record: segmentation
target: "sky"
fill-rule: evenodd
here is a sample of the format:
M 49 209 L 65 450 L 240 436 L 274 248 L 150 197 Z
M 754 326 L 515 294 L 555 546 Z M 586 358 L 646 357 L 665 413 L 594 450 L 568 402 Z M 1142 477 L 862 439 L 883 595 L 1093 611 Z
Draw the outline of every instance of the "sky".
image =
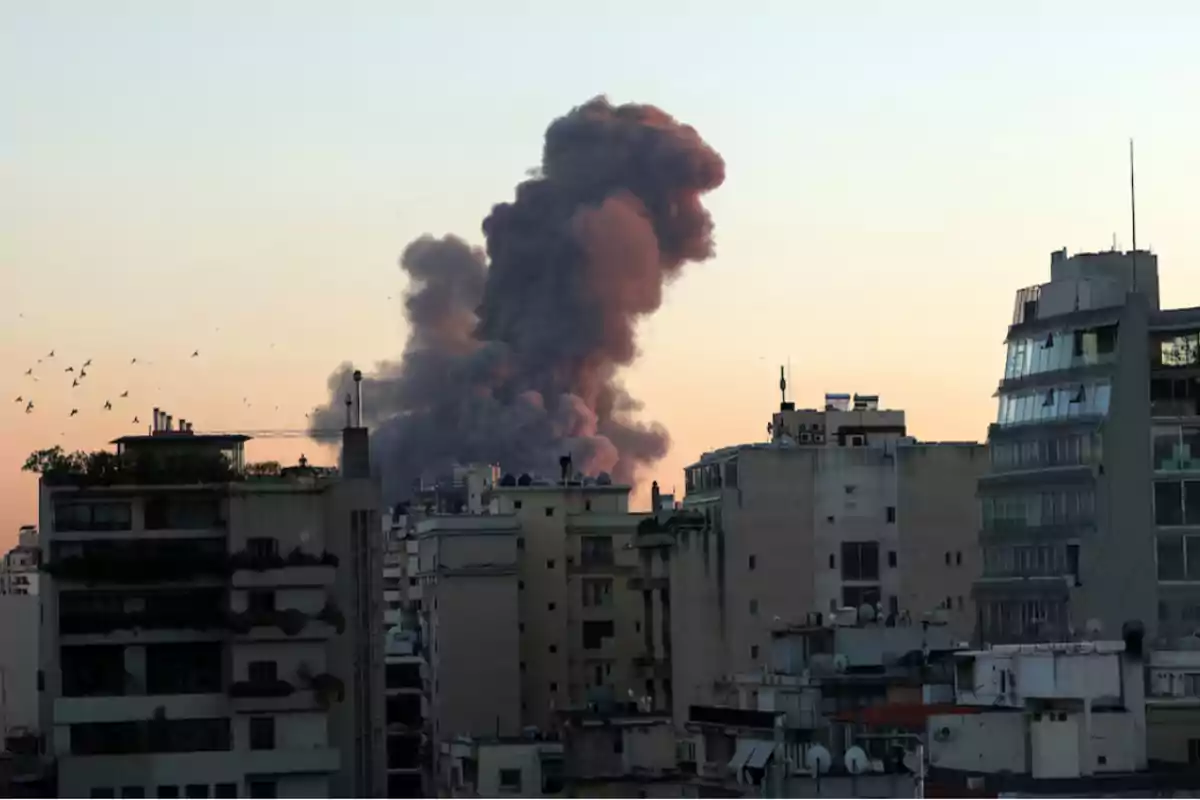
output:
M 782 364 L 791 364 L 791 397 L 802 407 L 819 405 L 824 391 L 879 393 L 885 406 L 907 410 L 910 433 L 924 440 L 983 440 L 991 417 L 1015 289 L 1047 280 L 1052 249 L 1093 250 L 1130 245 L 1127 139 L 1137 142 L 1138 242 L 1159 254 L 1164 306 L 1200 305 L 1200 227 L 1194 224 L 1200 169 L 1199 54 L 1200 8 L 1188 2 L 1007 2 L 990 8 L 948 0 L 826 2 L 764 0 L 738 15 L 724 1 L 467 2 L 203 0 L 6 0 L 0 7 L 0 547 L 11 543 L 20 524 L 36 522 L 36 479 L 19 469 L 27 454 L 41 447 L 98 448 L 117 435 L 143 431 L 154 405 L 195 422 L 195 430 L 303 430 L 306 410 L 326 399 L 326 377 L 344 359 L 363 367 L 399 355 L 405 334 L 398 255 L 421 233 L 456 233 L 481 245 L 480 221 L 538 162 L 546 124 L 594 95 L 658 105 L 699 131 L 727 160 L 727 181 L 705 200 L 716 224 L 717 258 L 688 268 L 668 289 L 663 309 L 640 325 L 641 358 L 624 376 L 630 389 L 673 434 L 671 453 L 645 478 L 682 491 L 682 468 L 710 448 L 765 438 Z M 270 437 L 249 443 L 250 458 L 334 463 L 333 451 L 304 439 Z M 90 360 L 87 380 L 76 390 L 64 369 Z

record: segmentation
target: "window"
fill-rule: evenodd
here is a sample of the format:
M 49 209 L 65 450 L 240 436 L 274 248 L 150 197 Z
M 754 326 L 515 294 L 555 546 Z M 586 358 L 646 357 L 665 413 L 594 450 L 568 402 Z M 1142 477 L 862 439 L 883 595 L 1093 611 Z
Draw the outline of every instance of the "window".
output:
M 888 564 L 889 568 L 896 568 L 898 563 L 897 558 L 897 552 L 891 549 L 888 553 Z
M 269 558 L 278 556 L 278 540 L 271 537 L 249 537 L 246 542 L 246 547 L 247 551 L 252 557 L 263 558 Z
M 752 645 L 750 648 L 750 657 L 753 659 L 757 659 L 759 656 L 759 645 Z
M 554 654 L 556 654 L 558 651 L 557 645 L 553 644 L 551 644 L 548 648 L 549 653 Z
M 896 507 L 892 506 L 888 506 L 886 509 L 886 523 L 896 523 Z
M 947 550 L 944 555 L 944 562 L 947 567 L 951 564 L 951 553 Z
M 276 611 L 276 596 L 274 590 L 251 590 L 247 592 L 247 607 L 249 612 L 254 613 L 266 613 Z
M 518 794 L 522 792 L 522 777 L 520 769 L 499 769 L 499 785 L 501 790 L 505 792 L 509 792 Z
M 844 586 L 842 592 L 842 606 L 857 609 L 863 605 L 875 606 L 882 600 L 879 586 Z
M 273 683 L 279 678 L 279 666 L 273 661 L 251 661 L 247 666 L 247 671 L 249 675 L 251 683 L 261 684 L 268 683 Z
M 179 790 L 177 785 L 159 785 L 156 790 L 156 796 L 159 798 L 179 798 Z
M 515 510 L 520 510 L 522 507 L 522 501 L 520 500 L 515 500 L 514 499 L 513 506 Z
M 556 604 L 555 602 L 551 602 L 547 604 L 547 607 L 548 611 L 555 611 L 556 609 Z
M 961 595 L 957 597 L 957 608 L 960 612 L 964 609 L 964 599 Z
M 552 681 L 549 685 L 550 692 L 558 692 L 558 686 L 557 682 Z
M 829 569 L 836 569 L 836 559 L 835 554 L 831 553 L 828 557 L 828 565 Z
M 551 569 L 551 570 L 555 568 L 555 559 L 547 559 L 546 564 L 547 569 Z
M 523 537 L 517 537 L 516 546 L 518 550 L 524 550 L 525 542 Z
M 275 748 L 275 719 L 271 717 L 252 717 L 249 722 L 250 750 L 271 750 Z
M 206 784 L 189 784 L 185 786 L 185 798 L 206 798 L 209 796 L 208 785 Z
M 888 599 L 889 614 L 893 615 L 897 615 L 899 611 L 898 597 L 892 594 Z
M 553 506 L 547 506 L 545 509 L 545 517 L 552 517 L 555 510 Z
M 248 792 L 250 798 L 255 798 L 268 799 L 277 797 L 277 786 L 276 781 L 270 780 L 255 780 L 248 783 Z
M 583 536 L 581 540 L 581 563 L 583 567 L 598 566 L 608 566 L 614 564 L 614 554 L 612 538 L 608 536 Z
M 585 578 L 582 583 L 583 598 L 582 603 L 585 608 L 604 608 L 612 604 L 613 580 L 606 578 Z
M 749 602 L 749 613 L 752 615 L 758 615 L 758 601 L 755 599 L 751 599 Z
M 525 673 L 526 669 L 526 662 L 522 661 L 520 662 L 519 663 L 519 671 L 523 674 Z
M 843 542 L 841 546 L 842 565 L 841 572 L 842 580 L 879 580 L 879 547 L 877 542 Z
M 855 485 L 845 485 L 844 489 L 846 495 L 853 495 L 855 491 L 856 487 Z
M 615 634 L 614 624 L 611 620 L 599 621 L 588 620 L 583 622 L 582 630 L 583 638 L 583 648 L 588 651 L 603 648 L 604 640 L 613 638 Z
M 518 590 L 524 590 L 525 586 L 524 581 L 522 580 L 518 582 Z
M 748 570 L 753 572 L 756 568 L 756 555 L 748 555 Z
M 237 784 L 233 783 L 219 783 L 214 786 L 214 798 L 237 798 Z

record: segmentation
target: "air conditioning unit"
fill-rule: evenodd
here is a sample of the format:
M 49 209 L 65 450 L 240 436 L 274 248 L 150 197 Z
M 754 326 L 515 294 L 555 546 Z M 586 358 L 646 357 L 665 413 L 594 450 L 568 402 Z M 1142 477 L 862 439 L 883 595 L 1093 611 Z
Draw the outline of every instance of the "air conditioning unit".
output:
M 825 440 L 824 433 L 814 433 L 812 436 L 814 443 L 823 443 Z
M 799 434 L 799 441 L 802 443 L 809 443 L 811 440 L 811 436 L 809 433 L 805 432 Z

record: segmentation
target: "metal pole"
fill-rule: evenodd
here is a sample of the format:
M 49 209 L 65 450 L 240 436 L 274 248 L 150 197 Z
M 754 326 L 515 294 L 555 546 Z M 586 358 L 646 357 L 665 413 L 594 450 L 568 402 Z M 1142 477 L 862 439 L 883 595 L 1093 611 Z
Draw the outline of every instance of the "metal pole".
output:
M 916 753 L 918 760 L 917 786 L 916 797 L 922 800 L 925 796 L 925 758 L 924 745 L 923 741 L 919 741 L 916 748 Z

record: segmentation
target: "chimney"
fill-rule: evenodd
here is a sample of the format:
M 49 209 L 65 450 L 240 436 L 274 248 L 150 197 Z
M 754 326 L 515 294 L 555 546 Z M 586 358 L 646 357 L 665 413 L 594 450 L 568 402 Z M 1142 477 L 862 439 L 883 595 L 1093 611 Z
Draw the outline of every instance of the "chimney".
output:
M 348 479 L 370 478 L 369 438 L 367 429 L 360 427 L 348 427 L 343 430 L 343 436 L 341 460 L 341 476 Z
M 659 512 L 661 503 L 660 489 L 657 481 L 653 481 L 651 489 L 651 500 L 652 504 L 651 513 L 656 514 Z
M 172 429 L 173 416 L 169 414 L 164 414 L 163 426 L 164 432 L 170 432 Z
M 356 418 L 355 427 L 363 428 L 362 393 L 362 372 L 356 369 L 353 374 L 353 379 L 355 383 L 356 399 Z
M 178 432 L 184 432 L 187 430 L 186 421 L 184 418 L 180 418 L 178 422 Z
M 159 408 L 156 406 L 153 410 L 153 416 L 152 423 L 153 421 L 152 433 L 158 432 L 160 428 L 160 420 L 161 412 Z

